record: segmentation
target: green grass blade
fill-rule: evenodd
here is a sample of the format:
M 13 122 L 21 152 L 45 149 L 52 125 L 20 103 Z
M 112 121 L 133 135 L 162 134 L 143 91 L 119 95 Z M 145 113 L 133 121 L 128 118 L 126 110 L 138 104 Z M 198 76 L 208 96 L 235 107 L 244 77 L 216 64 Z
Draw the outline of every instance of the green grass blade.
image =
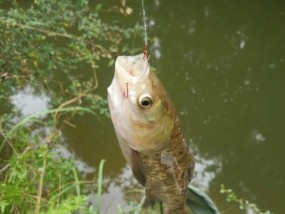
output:
M 80 188 L 80 184 L 78 175 L 77 171 L 75 167 L 73 167 L 72 170 L 74 175 L 75 183 L 76 192 L 77 196 L 80 196 L 81 194 Z
M 100 161 L 98 173 L 97 188 L 97 209 L 100 214 L 101 206 L 101 199 L 103 179 L 103 171 L 105 160 L 103 159 Z

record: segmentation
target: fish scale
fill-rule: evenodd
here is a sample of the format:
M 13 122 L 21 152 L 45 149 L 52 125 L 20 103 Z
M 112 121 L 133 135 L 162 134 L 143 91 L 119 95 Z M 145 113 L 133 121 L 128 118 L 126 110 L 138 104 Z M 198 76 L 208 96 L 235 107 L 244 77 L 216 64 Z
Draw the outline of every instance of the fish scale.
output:
M 178 117 L 176 117 L 175 124 L 172 133 L 171 139 L 168 145 L 159 153 L 151 154 L 138 153 L 144 167 L 145 172 L 146 176 L 146 182 L 145 184 L 147 201 L 153 204 L 153 199 L 159 201 L 164 202 L 166 206 L 165 213 L 180 213 L 178 214 L 186 213 L 185 208 L 185 201 L 188 183 L 193 174 L 194 168 L 194 161 L 192 157 L 189 153 L 188 145 L 186 144 L 185 139 L 180 127 L 180 123 Z

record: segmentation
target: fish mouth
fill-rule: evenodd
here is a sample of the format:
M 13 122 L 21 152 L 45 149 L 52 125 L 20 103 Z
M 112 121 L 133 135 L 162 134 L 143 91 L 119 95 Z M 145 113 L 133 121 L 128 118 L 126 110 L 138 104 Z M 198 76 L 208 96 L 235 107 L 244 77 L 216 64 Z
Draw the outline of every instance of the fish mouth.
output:
M 120 101 L 123 93 L 123 97 L 128 97 L 129 93 L 129 89 L 133 88 L 134 86 L 144 82 L 148 77 L 150 68 L 147 58 L 144 58 L 144 54 L 138 54 L 140 55 L 130 56 L 118 56 L 115 63 L 115 72 L 114 77 L 111 84 L 108 88 L 108 95 L 110 99 Z
M 134 83 L 141 79 L 148 74 L 149 70 L 149 66 L 148 59 L 144 57 L 143 53 L 138 55 L 132 56 L 121 56 L 117 57 L 116 63 L 115 65 L 116 71 L 119 77 L 119 79 L 126 80 L 123 82 L 129 81 Z

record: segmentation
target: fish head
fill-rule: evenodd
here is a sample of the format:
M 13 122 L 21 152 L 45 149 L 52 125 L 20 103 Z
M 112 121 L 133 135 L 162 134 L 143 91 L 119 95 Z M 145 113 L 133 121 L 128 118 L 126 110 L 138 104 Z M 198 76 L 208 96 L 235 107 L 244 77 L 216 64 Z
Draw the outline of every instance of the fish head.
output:
M 143 54 L 133 56 L 119 56 L 116 61 L 115 66 L 115 72 L 113 80 L 108 89 L 108 103 L 111 117 L 118 139 L 123 139 L 124 143 L 133 149 L 140 152 L 154 153 L 160 151 L 170 140 L 172 130 L 174 123 L 175 114 L 173 105 L 164 87 L 154 72 L 150 68 L 148 61 Z

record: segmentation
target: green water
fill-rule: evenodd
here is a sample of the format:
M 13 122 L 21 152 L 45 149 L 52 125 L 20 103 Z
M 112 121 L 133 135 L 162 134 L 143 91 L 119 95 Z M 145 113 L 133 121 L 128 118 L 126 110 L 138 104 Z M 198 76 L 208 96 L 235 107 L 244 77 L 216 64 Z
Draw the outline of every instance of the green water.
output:
M 238 195 L 255 203 L 263 210 L 269 209 L 275 213 L 284 213 L 285 209 L 283 204 L 285 187 L 285 113 L 285 2 L 281 0 L 228 1 L 224 0 L 213 1 L 207 0 L 193 1 L 145 0 L 149 28 L 148 33 L 154 39 L 150 41 L 151 64 L 157 68 L 158 74 L 172 98 L 180 115 L 185 134 L 197 160 L 196 175 L 192 182 L 209 194 L 223 213 L 244 213 L 225 201 L 225 197 L 219 193 L 220 185 L 224 184 L 235 191 Z M 72 121 L 78 128 L 69 127 L 63 130 L 63 136 L 69 150 L 74 151 L 82 166 L 97 167 L 102 158 L 106 159 L 104 172 L 106 188 L 103 197 L 103 213 L 113 213 L 117 204 L 124 204 L 126 197 L 125 190 L 135 183 L 116 143 L 116 139 L 110 119 L 85 116 L 76 118 Z M 107 94 L 106 89 L 111 82 L 113 75 L 113 68 L 105 67 L 102 61 L 102 69 L 98 71 L 99 87 L 97 92 L 105 98 Z M 140 1 L 129 1 L 136 14 L 125 23 L 131 25 L 139 20 Z

